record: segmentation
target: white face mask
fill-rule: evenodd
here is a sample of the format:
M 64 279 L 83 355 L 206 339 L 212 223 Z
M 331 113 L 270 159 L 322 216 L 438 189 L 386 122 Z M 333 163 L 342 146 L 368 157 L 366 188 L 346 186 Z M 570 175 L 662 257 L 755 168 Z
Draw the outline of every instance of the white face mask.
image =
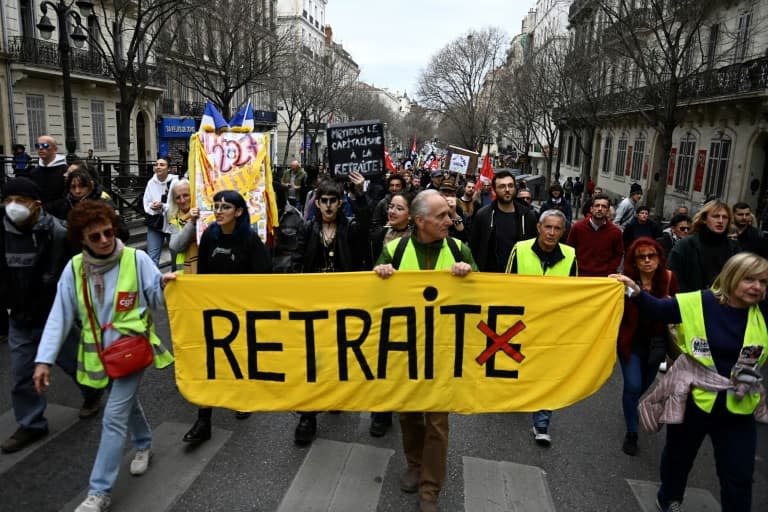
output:
M 27 206 L 15 202 L 11 202 L 5 206 L 5 213 L 14 224 L 22 223 L 28 219 L 31 215 L 31 210 Z

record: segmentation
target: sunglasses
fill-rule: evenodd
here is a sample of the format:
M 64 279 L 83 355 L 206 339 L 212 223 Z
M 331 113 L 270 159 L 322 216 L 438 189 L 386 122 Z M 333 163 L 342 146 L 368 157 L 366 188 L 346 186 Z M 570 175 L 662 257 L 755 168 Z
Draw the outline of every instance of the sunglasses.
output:
M 216 212 L 221 212 L 230 210 L 234 208 L 234 205 L 233 205 L 226 203 L 214 203 L 213 206 L 213 211 Z
M 650 253 L 646 254 L 637 254 L 635 255 L 635 259 L 640 261 L 645 260 L 653 260 L 657 258 L 659 254 L 655 253 Z
M 335 204 L 338 200 L 338 198 L 334 197 L 321 197 L 317 200 L 322 204 L 325 205 L 330 205 Z
M 36 149 L 49 149 L 51 146 L 51 144 L 49 143 L 36 143 L 35 146 Z
M 110 240 L 115 237 L 115 231 L 112 227 L 100 232 L 91 233 L 87 235 L 87 239 L 92 243 L 96 243 L 100 241 L 103 235 L 105 240 Z

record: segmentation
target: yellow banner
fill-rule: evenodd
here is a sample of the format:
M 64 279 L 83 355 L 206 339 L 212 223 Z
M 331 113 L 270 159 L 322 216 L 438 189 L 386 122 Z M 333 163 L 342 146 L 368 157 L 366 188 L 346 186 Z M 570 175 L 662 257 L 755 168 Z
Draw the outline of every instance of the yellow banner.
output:
M 165 289 L 176 361 L 176 382 L 184 397 L 195 404 L 244 411 L 296 410 L 504 412 L 562 408 L 590 396 L 602 386 L 614 368 L 618 327 L 623 309 L 623 287 L 613 279 L 538 277 L 475 273 L 461 279 L 446 272 L 399 272 L 385 281 L 371 272 L 353 273 L 274 275 L 183 275 Z

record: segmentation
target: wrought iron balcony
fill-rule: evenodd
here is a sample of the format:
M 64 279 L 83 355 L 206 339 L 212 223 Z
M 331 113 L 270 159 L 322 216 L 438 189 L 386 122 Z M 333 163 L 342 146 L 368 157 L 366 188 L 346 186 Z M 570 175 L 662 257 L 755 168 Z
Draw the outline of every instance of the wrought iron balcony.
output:
M 171 115 L 175 113 L 174 102 L 173 98 L 161 98 L 161 114 L 169 114 Z
M 699 73 L 689 77 L 681 83 L 679 97 L 686 100 L 736 94 L 758 91 L 764 91 L 768 89 L 768 56 Z
M 61 57 L 57 43 L 44 40 L 20 36 L 9 37 L 9 53 L 12 61 L 39 66 L 57 71 L 61 71 Z M 70 47 L 70 55 L 71 73 L 76 74 L 82 74 L 109 79 L 113 78 L 106 61 L 96 52 L 92 50 Z M 137 69 L 136 77 L 145 81 L 150 86 L 165 86 L 165 73 L 154 66 L 148 65 L 141 65 Z
M 205 102 L 194 102 L 184 101 L 180 103 L 180 114 L 188 116 L 202 116 L 205 106 Z

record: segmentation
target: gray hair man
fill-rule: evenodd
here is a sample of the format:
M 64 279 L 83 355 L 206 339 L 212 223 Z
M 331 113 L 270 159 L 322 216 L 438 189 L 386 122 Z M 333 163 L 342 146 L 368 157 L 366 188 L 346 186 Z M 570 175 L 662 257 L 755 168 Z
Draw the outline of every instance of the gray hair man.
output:
M 537 228 L 538 236 L 534 239 L 517 242 L 513 248 L 506 266 L 506 273 L 540 276 L 577 276 L 578 272 L 575 251 L 571 246 L 558 243 L 566 227 L 566 216 L 559 210 L 552 209 L 544 211 L 540 216 Z M 548 430 L 551 420 L 552 410 L 539 410 L 533 414 L 533 433 L 535 442 L 541 446 L 549 446 L 551 442 L 551 436 Z

